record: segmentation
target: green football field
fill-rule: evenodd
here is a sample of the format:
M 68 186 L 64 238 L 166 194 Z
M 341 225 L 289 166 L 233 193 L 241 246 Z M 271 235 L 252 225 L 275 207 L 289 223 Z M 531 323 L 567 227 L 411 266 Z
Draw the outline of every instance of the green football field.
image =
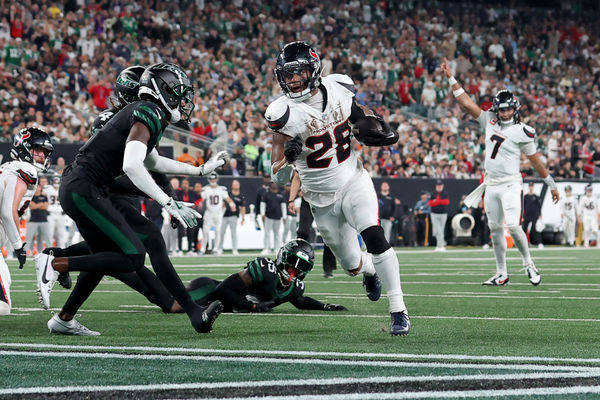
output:
M 350 310 L 345 312 L 300 311 L 287 304 L 265 314 L 222 314 L 215 324 L 212 334 L 195 334 L 185 315 L 166 315 L 120 282 L 107 277 L 82 308 L 78 320 L 91 329 L 101 331 L 100 337 L 73 337 L 50 335 L 45 324 L 52 314 L 39 308 L 35 292 L 35 275 L 32 259 L 22 271 L 11 261 L 13 314 L 0 319 L 0 398 L 122 398 L 404 399 L 490 398 L 505 399 L 600 399 L 600 249 L 549 248 L 531 251 L 542 276 L 541 286 L 533 287 L 521 269 L 520 255 L 513 249 L 508 254 L 510 286 L 486 288 L 480 284 L 495 272 L 492 250 L 451 249 L 445 253 L 397 249 L 406 301 L 411 317 L 412 329 L 408 337 L 390 337 L 386 297 L 371 303 L 364 294 L 360 278 L 349 277 L 337 270 L 334 279 L 323 279 L 319 251 L 316 269 L 306 278 L 306 294 L 325 302 L 343 304 Z M 238 270 L 257 254 L 248 253 L 237 256 L 176 257 L 172 259 L 185 284 L 200 275 L 221 279 Z M 51 298 L 53 311 L 58 311 L 70 292 L 56 286 Z

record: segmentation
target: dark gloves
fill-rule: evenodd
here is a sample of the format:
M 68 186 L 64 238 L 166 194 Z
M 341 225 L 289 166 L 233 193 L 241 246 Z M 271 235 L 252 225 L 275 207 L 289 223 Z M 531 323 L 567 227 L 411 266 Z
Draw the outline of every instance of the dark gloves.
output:
M 271 306 L 275 303 L 272 301 L 265 301 L 267 302 L 263 302 L 253 303 L 253 307 L 251 311 L 252 312 L 269 312 L 272 310 Z
M 324 310 L 327 311 L 346 311 L 348 310 L 345 306 L 336 304 L 325 304 L 324 306 Z
M 295 162 L 302 151 L 302 140 L 298 135 L 285 143 L 284 150 L 284 155 L 288 163 L 291 164 Z
M 27 256 L 25 248 L 26 243 L 24 241 L 23 244 L 21 248 L 19 249 L 15 249 L 13 254 L 17 259 L 19 263 L 19 268 L 22 269 L 26 261 Z

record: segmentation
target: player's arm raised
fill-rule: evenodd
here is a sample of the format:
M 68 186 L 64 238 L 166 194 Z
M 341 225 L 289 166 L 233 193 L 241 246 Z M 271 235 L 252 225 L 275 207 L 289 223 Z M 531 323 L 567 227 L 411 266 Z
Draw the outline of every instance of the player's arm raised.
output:
M 453 92 L 453 94 L 458 103 L 474 118 L 478 118 L 482 111 L 481 109 L 470 97 L 456 80 L 452 74 L 448 60 L 445 58 L 441 65 L 441 69 L 448 81 Z
M 553 201 L 556 204 L 559 200 L 560 196 L 557 187 L 553 178 L 549 173 L 545 167 L 543 163 L 539 151 L 530 155 L 526 155 L 533 167 L 536 171 L 543 179 L 546 184 L 550 187 Z

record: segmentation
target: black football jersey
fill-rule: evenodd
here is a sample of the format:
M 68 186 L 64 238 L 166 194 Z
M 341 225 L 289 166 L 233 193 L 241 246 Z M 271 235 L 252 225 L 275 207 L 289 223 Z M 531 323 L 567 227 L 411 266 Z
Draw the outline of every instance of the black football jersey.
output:
M 246 269 L 250 272 L 253 282 L 249 289 L 249 294 L 256 297 L 260 301 L 274 301 L 273 307 L 286 302 L 291 301 L 303 295 L 305 288 L 304 282 L 294 278 L 293 282 L 285 289 L 280 284 L 275 264 L 271 259 L 260 257 L 248 262 Z
M 123 175 L 122 167 L 126 140 L 129 135 L 131 128 L 136 122 L 140 122 L 147 126 L 150 132 L 150 138 L 147 144 L 148 153 L 157 146 L 168 123 L 168 118 L 159 106 L 151 102 L 139 101 L 128 105 L 106 120 L 103 125 L 97 130 L 86 144 L 80 148 L 73 167 L 73 172 L 84 175 L 91 182 L 101 186 L 106 186 L 112 183 L 116 177 Z
M 92 137 L 95 133 L 97 133 L 115 114 L 120 110 L 114 109 L 116 108 L 113 108 L 106 110 L 99 114 L 99 115 L 94 121 L 92 125 L 91 132 Z

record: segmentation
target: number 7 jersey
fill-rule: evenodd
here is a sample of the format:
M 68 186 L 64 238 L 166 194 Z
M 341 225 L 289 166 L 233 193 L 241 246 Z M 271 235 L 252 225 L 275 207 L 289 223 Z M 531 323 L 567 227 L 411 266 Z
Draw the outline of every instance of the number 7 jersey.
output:
M 305 102 L 294 101 L 286 96 L 281 96 L 270 105 L 264 114 L 269 126 L 274 131 L 292 137 L 300 136 L 303 141 L 303 149 L 295 164 L 301 180 L 303 192 L 307 200 L 313 204 L 322 205 L 323 201 L 330 203 L 334 196 L 318 196 L 327 193 L 333 194 L 338 191 L 362 169 L 357 156 L 352 149 L 349 122 L 354 94 L 352 79 L 346 75 L 332 74 L 323 78 L 320 88 L 323 96 L 323 108 L 318 110 Z
M 496 179 L 506 179 L 514 176 L 516 180 L 521 180 L 520 167 L 521 152 L 528 156 L 530 156 L 536 153 L 535 138 L 535 130 L 527 125 L 522 123 L 518 123 L 503 127 L 501 125 L 493 112 L 483 111 L 477 119 L 481 125 L 481 129 L 485 132 L 485 150 L 486 154 L 484 167 L 487 178 Z

